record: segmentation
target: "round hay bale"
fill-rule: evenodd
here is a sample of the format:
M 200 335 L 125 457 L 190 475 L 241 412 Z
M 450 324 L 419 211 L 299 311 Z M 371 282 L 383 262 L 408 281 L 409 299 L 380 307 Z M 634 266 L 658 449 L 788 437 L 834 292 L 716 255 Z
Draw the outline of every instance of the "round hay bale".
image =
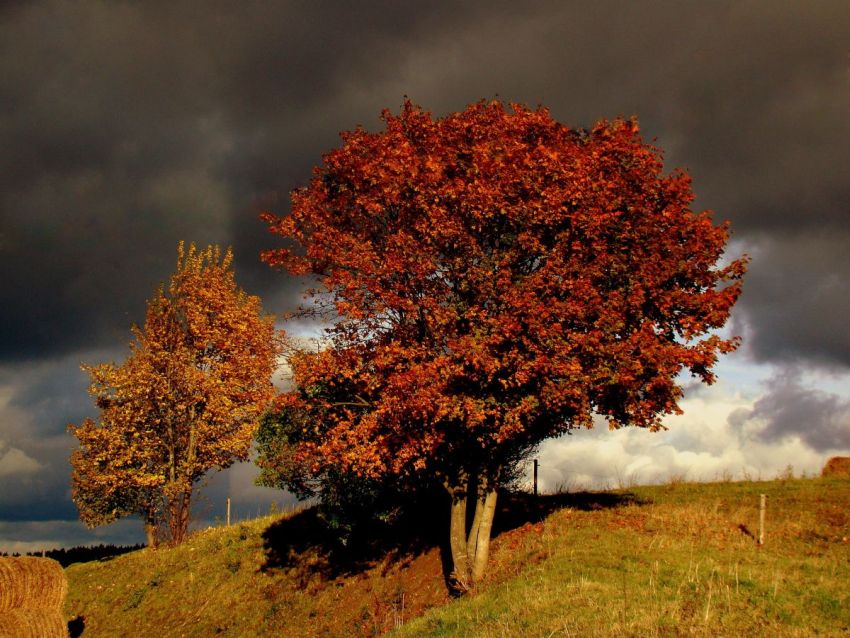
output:
M 0 613 L 10 610 L 35 610 L 62 609 L 67 591 L 67 581 L 64 570 L 58 562 L 48 558 L 26 557 L 0 557 Z
M 57 610 L 11 610 L 0 613 L 0 638 L 68 638 L 68 628 L 67 623 L 61 611 Z
M 822 476 L 850 477 L 850 457 L 832 457 L 827 462 L 822 471 Z

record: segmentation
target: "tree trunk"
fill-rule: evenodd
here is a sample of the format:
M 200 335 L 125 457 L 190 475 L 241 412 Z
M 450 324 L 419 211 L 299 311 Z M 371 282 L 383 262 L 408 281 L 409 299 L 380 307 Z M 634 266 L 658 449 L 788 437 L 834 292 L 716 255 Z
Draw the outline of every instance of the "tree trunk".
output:
M 157 524 L 155 518 L 152 514 L 148 513 L 145 517 L 144 524 L 146 539 L 146 546 L 152 549 L 157 549 L 158 545 Z
M 495 483 L 482 476 L 475 482 L 464 479 L 455 484 L 446 486 L 451 497 L 450 544 L 453 565 L 452 578 L 454 588 L 460 593 L 472 590 L 484 575 L 489 555 L 490 536 L 496 508 L 497 494 Z M 467 511 L 474 498 L 475 510 L 471 526 L 467 530 Z M 477 489 L 469 489 L 474 482 Z
M 170 541 L 174 545 L 178 545 L 184 541 L 187 533 L 190 517 L 190 509 L 192 490 L 191 485 L 171 495 L 168 507 L 169 513 L 169 529 L 171 537 Z
M 173 493 L 169 495 L 168 506 L 168 523 L 169 542 L 172 546 L 179 543 L 179 527 L 178 522 L 180 518 L 180 509 L 181 499 L 179 493 Z
M 492 526 L 495 515 L 497 498 L 497 491 L 495 487 L 488 487 L 486 492 L 479 495 L 476 509 L 481 510 L 481 514 L 477 529 L 470 530 L 470 538 L 475 533 L 475 551 L 471 555 L 472 566 L 471 567 L 473 584 L 479 582 L 485 573 L 488 560 Z
M 183 542 L 187 535 L 190 518 L 190 509 L 192 490 L 191 484 L 182 494 L 181 513 L 179 524 L 179 530 L 180 537 L 179 542 Z
M 451 499 L 450 542 L 453 566 L 452 576 L 453 586 L 460 591 L 466 591 L 471 588 L 469 564 L 467 549 L 466 519 L 467 513 L 467 485 L 462 485 L 450 490 Z

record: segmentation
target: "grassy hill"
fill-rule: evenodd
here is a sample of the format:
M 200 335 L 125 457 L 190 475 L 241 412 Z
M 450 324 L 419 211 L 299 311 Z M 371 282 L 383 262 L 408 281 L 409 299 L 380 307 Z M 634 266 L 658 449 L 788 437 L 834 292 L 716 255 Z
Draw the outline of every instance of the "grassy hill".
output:
M 72 565 L 67 571 L 70 587 L 66 611 L 80 636 L 373 636 L 387 633 L 391 636 L 842 636 L 850 633 L 850 479 L 787 479 L 768 482 L 679 483 L 606 492 L 533 497 L 518 495 L 502 499 L 488 578 L 476 595 L 452 601 L 446 594 L 439 548 L 434 546 L 436 525 L 420 533 L 382 541 L 346 554 L 330 551 L 312 511 L 261 519 L 198 533 L 176 549 L 142 550 L 104 561 Z M 768 494 L 765 546 L 757 546 L 759 494 Z

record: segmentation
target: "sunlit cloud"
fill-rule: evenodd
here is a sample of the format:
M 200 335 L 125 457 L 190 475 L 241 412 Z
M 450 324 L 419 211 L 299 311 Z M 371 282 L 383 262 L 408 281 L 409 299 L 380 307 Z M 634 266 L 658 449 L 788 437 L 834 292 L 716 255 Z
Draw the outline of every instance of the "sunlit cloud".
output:
M 18 448 L 11 447 L 0 440 L 0 477 L 18 474 L 30 474 L 42 469 L 42 464 L 37 461 Z

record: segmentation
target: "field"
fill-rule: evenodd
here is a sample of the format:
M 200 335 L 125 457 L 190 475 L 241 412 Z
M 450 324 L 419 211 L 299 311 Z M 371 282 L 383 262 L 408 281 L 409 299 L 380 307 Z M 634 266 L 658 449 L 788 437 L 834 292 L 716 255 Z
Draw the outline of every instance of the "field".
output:
M 787 478 L 766 482 L 675 483 L 594 493 L 504 497 L 499 513 L 489 576 L 476 594 L 452 601 L 446 594 L 440 554 L 431 533 L 373 545 L 358 557 L 327 555 L 312 511 L 264 518 L 198 533 L 176 549 L 142 550 L 104 561 L 72 565 L 67 571 L 70 587 L 66 611 L 77 636 L 389 636 L 844 636 L 850 631 L 850 480 Z M 765 544 L 758 547 L 759 495 L 767 494 Z

